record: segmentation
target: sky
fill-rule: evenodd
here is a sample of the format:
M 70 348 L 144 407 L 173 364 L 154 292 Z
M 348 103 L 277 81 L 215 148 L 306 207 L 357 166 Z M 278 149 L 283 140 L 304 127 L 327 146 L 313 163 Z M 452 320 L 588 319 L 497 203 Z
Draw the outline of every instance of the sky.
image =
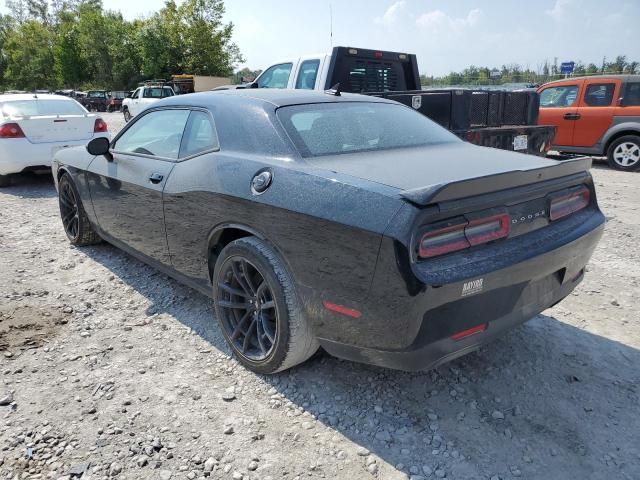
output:
M 546 60 L 593 62 L 600 66 L 603 56 L 627 55 L 629 59 L 640 61 L 640 0 L 340 0 L 226 0 L 225 21 L 235 24 L 234 39 L 246 61 L 243 65 L 254 69 L 263 68 L 279 60 L 314 53 L 329 52 L 332 46 L 348 46 L 416 53 L 421 73 L 438 76 L 462 69 L 470 65 L 496 67 L 515 63 L 538 70 Z M 121 11 L 127 19 L 148 15 L 163 6 L 162 0 L 103 0 L 104 8 Z

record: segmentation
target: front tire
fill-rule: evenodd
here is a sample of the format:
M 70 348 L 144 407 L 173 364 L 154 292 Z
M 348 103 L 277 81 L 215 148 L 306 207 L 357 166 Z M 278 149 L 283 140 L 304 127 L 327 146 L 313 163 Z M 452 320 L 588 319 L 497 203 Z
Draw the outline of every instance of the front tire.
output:
M 69 175 L 65 173 L 60 179 L 58 184 L 59 194 L 59 205 L 62 223 L 66 234 L 71 244 L 78 246 L 85 246 L 98 243 L 102 240 L 89 221 L 81 201 L 80 196 L 74 184 Z
M 632 135 L 625 135 L 612 142 L 607 151 L 607 160 L 610 167 L 624 171 L 634 171 L 640 169 L 640 136 Z
M 132 117 L 127 107 L 123 111 L 124 119 L 127 124 L 131 119 Z
M 233 241 L 222 250 L 216 262 L 213 278 L 213 293 L 216 316 L 221 327 L 223 335 L 241 363 L 254 372 L 262 374 L 270 374 L 285 370 L 305 361 L 318 350 L 319 345 L 303 312 L 293 281 L 284 264 L 269 244 L 254 237 L 247 237 Z
M 9 175 L 0 175 L 0 188 L 9 187 L 11 183 L 11 176 Z

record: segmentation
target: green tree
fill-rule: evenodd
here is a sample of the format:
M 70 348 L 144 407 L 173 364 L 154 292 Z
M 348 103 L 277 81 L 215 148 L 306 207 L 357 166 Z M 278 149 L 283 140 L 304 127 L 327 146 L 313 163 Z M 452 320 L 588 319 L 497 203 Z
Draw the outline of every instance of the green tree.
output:
M 15 23 L 12 17 L 8 15 L 4 15 L 0 14 L 0 86 L 4 85 L 4 74 L 7 67 L 8 58 L 6 54 L 5 47 L 6 41 L 9 34 L 14 29 Z
M 48 88 L 52 85 L 54 60 L 52 50 L 54 38 L 50 30 L 41 23 L 34 20 L 27 20 L 16 29 L 9 32 L 4 47 L 7 58 L 7 66 L 5 72 L 5 78 L 8 84 L 28 90 L 34 90 L 40 88 Z
M 61 16 L 53 49 L 54 61 L 54 69 L 57 84 L 68 88 L 77 88 L 83 82 L 89 78 L 84 56 L 83 57 L 79 30 L 75 15 L 67 11 L 65 14 Z
M 183 29 L 183 39 L 184 53 L 183 70 L 187 73 L 221 76 L 232 76 L 234 64 L 244 61 L 236 44 L 232 42 L 233 23 L 224 24 L 222 20 L 225 10 L 223 0 L 185 0 L 178 9 Z

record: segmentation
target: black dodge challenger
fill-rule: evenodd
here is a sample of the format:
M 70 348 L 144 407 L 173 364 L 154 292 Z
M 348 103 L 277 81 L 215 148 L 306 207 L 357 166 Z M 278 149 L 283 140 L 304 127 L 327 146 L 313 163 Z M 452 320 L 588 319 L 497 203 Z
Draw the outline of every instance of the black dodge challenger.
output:
M 407 106 L 375 97 L 323 92 L 272 90 L 235 90 L 178 96 L 158 102 L 135 118 L 111 141 L 96 138 L 87 146 L 60 150 L 52 163 L 63 225 L 70 242 L 81 247 L 104 239 L 213 298 L 217 320 L 226 339 L 241 362 L 256 372 L 271 373 L 287 369 L 309 358 L 320 347 L 341 358 L 405 370 L 426 370 L 473 350 L 565 298 L 583 278 L 585 267 L 603 231 L 604 218 L 598 207 L 587 158 L 561 163 L 531 156 L 469 145 Z

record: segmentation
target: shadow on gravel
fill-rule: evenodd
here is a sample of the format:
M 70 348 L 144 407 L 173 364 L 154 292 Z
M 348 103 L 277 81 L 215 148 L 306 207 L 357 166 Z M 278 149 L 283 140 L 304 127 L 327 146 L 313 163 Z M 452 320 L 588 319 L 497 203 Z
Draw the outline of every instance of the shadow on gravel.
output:
M 57 196 L 51 173 L 24 173 L 12 175 L 11 186 L 0 188 L 0 194 L 6 194 L 24 198 L 49 198 Z
M 399 372 L 338 360 L 322 354 L 294 370 L 263 378 L 282 398 L 271 396 L 271 406 L 288 401 L 314 415 L 318 420 L 362 448 L 363 479 L 370 475 L 365 471 L 367 451 L 403 472 L 428 476 L 440 468 L 447 478 L 462 479 L 488 478 L 496 474 L 502 479 L 518 477 L 540 479 L 640 478 L 639 419 L 640 351 L 625 345 L 571 326 L 546 315 L 541 315 L 481 350 L 432 371 L 417 373 Z M 89 256 L 109 269 L 125 283 L 150 300 L 152 305 L 147 313 L 168 313 L 193 330 L 218 350 L 229 353 L 212 315 L 210 299 L 183 286 L 108 245 L 83 250 Z M 378 478 L 387 478 L 382 470 Z

